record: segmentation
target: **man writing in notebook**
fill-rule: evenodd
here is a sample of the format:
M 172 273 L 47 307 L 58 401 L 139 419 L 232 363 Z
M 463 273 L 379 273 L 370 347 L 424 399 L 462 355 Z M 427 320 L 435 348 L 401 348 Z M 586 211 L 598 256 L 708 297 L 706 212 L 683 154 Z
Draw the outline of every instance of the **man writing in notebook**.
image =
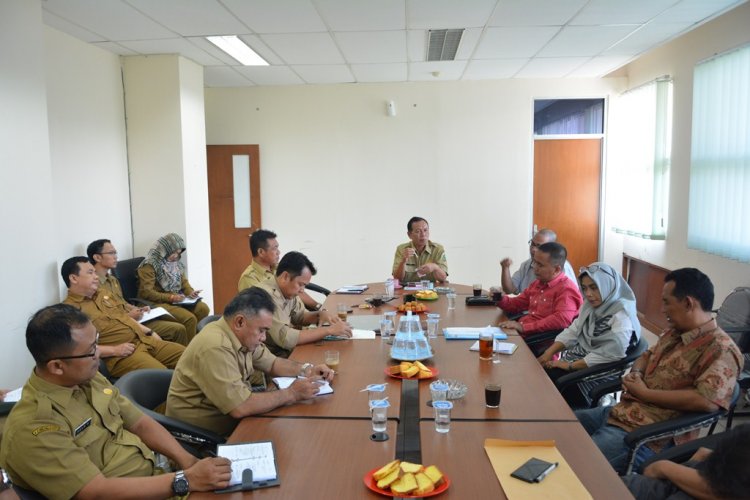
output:
M 265 342 L 269 350 L 277 356 L 288 357 L 296 345 L 316 342 L 329 335 L 351 337 L 352 329 L 348 324 L 324 310 L 316 311 L 306 311 L 299 295 L 317 272 L 312 262 L 302 253 L 293 251 L 284 255 L 277 267 L 275 276 L 263 282 L 258 286 L 270 294 L 275 305 L 273 324 Z M 303 329 L 303 327 L 314 324 L 322 325 L 312 329 Z M 330 326 L 321 326 L 326 322 Z
M 437 243 L 430 241 L 429 223 L 421 217 L 412 217 L 407 224 L 407 235 L 411 241 L 397 246 L 394 257 L 392 272 L 393 277 L 403 282 L 412 282 L 425 279 L 435 282 L 446 282 L 448 275 L 448 267 L 444 247 Z
M 167 399 L 167 415 L 223 435 L 229 435 L 237 423 L 237 419 L 270 411 L 277 407 L 314 397 L 319 391 L 320 386 L 315 379 L 331 381 L 334 374 L 325 364 L 300 363 L 274 356 L 263 343 L 272 325 L 275 306 L 268 293 L 257 287 L 252 287 L 239 293 L 226 307 L 222 318 L 207 325 L 188 347 L 175 370 Z M 251 392 L 251 381 L 257 369 L 271 376 L 299 377 L 287 389 L 265 392 Z
M 241 291 L 252 286 L 256 286 L 264 281 L 274 277 L 280 257 L 279 245 L 276 233 L 263 229 L 259 229 L 251 234 L 249 238 L 249 244 L 252 256 L 252 263 L 243 271 L 238 283 L 238 291 Z M 313 311 L 319 311 L 323 306 L 303 290 L 298 295 L 307 309 Z
M 10 413 L 2 442 L 0 460 L 14 483 L 47 498 L 109 498 L 163 498 L 186 495 L 191 491 L 208 491 L 227 486 L 231 473 L 230 462 L 223 458 L 197 459 L 186 451 L 167 430 L 139 410 L 98 372 L 99 356 L 97 330 L 86 315 L 71 305 L 59 304 L 39 310 L 28 323 L 25 342 L 35 361 L 35 367 L 23 390 L 21 399 Z M 156 467 L 156 460 L 152 449 L 172 459 L 180 470 L 175 473 L 165 473 Z

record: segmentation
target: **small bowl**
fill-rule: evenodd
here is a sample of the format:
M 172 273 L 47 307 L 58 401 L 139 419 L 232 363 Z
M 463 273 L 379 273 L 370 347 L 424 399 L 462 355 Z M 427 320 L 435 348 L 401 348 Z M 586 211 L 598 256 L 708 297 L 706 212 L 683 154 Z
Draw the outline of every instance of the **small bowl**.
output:
M 468 392 L 468 388 L 465 383 L 457 380 L 452 379 L 442 380 L 442 379 L 438 381 L 448 384 L 448 392 L 447 399 L 451 400 L 455 400 L 463 398 Z

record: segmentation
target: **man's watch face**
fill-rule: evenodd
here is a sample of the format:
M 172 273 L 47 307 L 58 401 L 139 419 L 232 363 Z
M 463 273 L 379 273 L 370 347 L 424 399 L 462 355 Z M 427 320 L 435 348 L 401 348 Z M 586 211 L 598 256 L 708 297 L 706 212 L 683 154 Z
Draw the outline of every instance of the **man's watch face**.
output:
M 189 484 L 182 471 L 176 474 L 172 487 L 173 487 L 173 491 L 176 495 L 183 496 L 189 494 Z

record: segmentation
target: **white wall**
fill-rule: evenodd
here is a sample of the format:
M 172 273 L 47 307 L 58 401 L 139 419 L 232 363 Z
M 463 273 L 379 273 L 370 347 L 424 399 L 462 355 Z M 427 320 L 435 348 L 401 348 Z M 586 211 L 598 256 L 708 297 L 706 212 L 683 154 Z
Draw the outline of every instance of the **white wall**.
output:
M 692 89 L 693 69 L 696 63 L 711 56 L 750 41 L 750 4 L 745 4 L 676 40 L 643 56 L 625 68 L 629 81 L 629 86 L 633 87 L 666 74 L 673 76 L 674 101 L 672 163 L 667 241 L 647 241 L 606 231 L 606 256 L 608 261 L 619 265 L 622 252 L 671 269 L 682 267 L 697 267 L 710 276 L 715 286 L 716 295 L 715 306 L 719 305 L 723 299 L 734 287 L 750 285 L 750 265 L 687 248 L 687 236 L 689 193 L 692 114 Z M 614 110 L 611 118 L 617 120 Z
M 206 90 L 207 144 L 260 144 L 263 226 L 278 232 L 283 253 L 296 248 L 307 254 L 320 270 L 314 281 L 332 288 L 353 281 L 379 281 L 389 276 L 396 244 L 406 241 L 406 221 L 414 214 L 430 220 L 432 239 L 446 246 L 451 281 L 462 283 L 499 283 L 499 259 L 508 255 L 519 262 L 527 257 L 531 223 L 533 99 L 555 97 L 605 97 L 624 88 L 624 79 L 584 80 L 515 80 L 472 82 L 270 87 Z M 384 104 L 390 99 L 396 102 L 398 115 L 387 118 Z

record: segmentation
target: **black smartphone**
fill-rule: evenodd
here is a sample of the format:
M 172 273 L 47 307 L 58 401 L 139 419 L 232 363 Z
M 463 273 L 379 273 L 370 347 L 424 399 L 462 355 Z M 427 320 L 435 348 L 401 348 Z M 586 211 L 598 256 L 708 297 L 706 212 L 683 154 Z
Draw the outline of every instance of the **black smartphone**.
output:
M 539 483 L 553 470 L 557 467 L 558 463 L 553 463 L 535 458 L 531 458 L 517 469 L 511 473 L 511 476 L 529 483 Z

